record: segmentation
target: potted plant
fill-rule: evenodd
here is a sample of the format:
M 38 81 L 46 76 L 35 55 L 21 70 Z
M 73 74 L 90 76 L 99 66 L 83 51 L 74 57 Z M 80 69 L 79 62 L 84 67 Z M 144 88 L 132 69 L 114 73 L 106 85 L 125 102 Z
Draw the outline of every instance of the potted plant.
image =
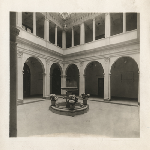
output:
M 56 100 L 58 100 L 58 97 L 54 94 L 50 94 L 51 106 L 55 106 L 56 104 Z
M 75 107 L 75 103 L 78 102 L 78 98 L 74 95 L 69 95 L 69 99 L 68 102 L 71 110 L 73 110 Z
M 81 98 L 83 98 L 83 105 L 87 105 L 87 101 L 90 96 L 90 94 L 87 94 L 83 93 L 82 95 L 81 93 Z

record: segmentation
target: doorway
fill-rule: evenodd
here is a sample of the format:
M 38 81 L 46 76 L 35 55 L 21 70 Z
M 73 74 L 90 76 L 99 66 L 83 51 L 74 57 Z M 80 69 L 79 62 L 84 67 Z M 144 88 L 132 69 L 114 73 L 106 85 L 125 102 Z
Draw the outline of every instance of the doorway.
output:
M 98 96 L 102 98 L 104 97 L 104 78 L 98 78 Z

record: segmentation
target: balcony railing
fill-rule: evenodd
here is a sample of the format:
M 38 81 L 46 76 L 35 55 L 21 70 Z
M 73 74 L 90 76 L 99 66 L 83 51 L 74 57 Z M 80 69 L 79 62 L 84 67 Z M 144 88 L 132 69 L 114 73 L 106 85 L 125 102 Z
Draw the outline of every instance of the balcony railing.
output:
M 68 48 L 64 50 L 63 49 L 53 44 L 48 41 L 45 41 L 44 39 L 37 36 L 33 35 L 33 33 L 30 33 L 23 29 L 21 29 L 20 32 L 19 37 L 26 39 L 36 44 L 40 45 L 49 49 L 57 52 L 61 54 L 68 55 L 66 54 L 76 53 L 82 51 L 87 51 L 93 49 L 93 50 L 101 47 L 105 47 L 110 45 L 114 45 L 115 44 L 124 42 L 132 40 L 137 39 L 137 29 L 135 30 L 129 31 L 125 33 L 122 33 L 108 37 L 109 38 L 104 38 L 87 43 L 80 45 L 75 46 L 70 48 Z

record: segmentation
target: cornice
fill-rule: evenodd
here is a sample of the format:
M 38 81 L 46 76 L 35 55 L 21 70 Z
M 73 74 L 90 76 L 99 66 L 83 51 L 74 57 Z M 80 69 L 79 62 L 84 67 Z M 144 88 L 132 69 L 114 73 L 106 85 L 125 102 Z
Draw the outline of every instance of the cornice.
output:
M 47 13 L 47 19 L 48 19 L 54 23 L 61 28 L 63 28 L 64 21 L 60 18 L 62 17 L 59 17 L 58 13 L 57 15 L 58 15 L 56 18 L 56 13 Z M 57 19 L 58 18 L 60 19 Z
M 24 53 L 28 53 L 26 54 L 32 55 L 46 59 L 48 61 L 63 63 L 82 62 L 86 61 L 99 59 L 103 59 L 106 57 L 111 57 L 124 55 L 128 55 L 138 53 L 140 53 L 139 41 L 137 39 L 124 42 L 116 44 L 109 45 L 101 47 L 98 47 L 94 49 L 88 50 L 82 50 L 82 51 L 66 55 L 64 55 L 54 51 L 55 50 L 49 50 L 49 49 L 42 46 L 34 43 L 25 39 L 23 39 L 19 37 L 17 37 L 17 43 L 18 41 L 17 49 L 18 51 L 22 51 Z
M 10 26 L 10 34 L 15 35 L 13 36 L 18 36 L 20 31 L 20 30 L 13 26 Z
M 22 46 L 20 47 L 27 47 L 25 46 L 30 47 L 32 47 L 34 49 L 38 49 L 40 51 L 46 52 L 52 55 L 53 55 L 61 57 L 64 55 L 62 54 L 61 54 L 53 50 L 51 50 L 38 44 L 36 44 L 28 40 L 24 39 L 20 37 L 17 37 L 17 41 L 19 46 L 21 43 Z
M 64 56 L 64 63 L 70 63 L 74 62 L 75 63 L 79 62 L 90 61 L 99 59 L 103 59 L 109 57 L 124 56 L 134 54 L 138 54 L 140 53 L 139 46 L 138 44 L 134 43 L 130 44 L 128 43 L 127 42 L 125 47 L 125 45 L 114 47 L 113 48 L 109 47 L 109 49 L 107 48 L 108 49 L 104 48 L 106 49 L 93 50 L 89 52 L 85 52 L 85 51 L 79 53 L 75 55 Z
M 66 28 L 65 30 L 67 30 L 73 27 L 74 26 L 78 25 L 90 19 L 94 19 L 96 17 L 101 15 L 103 13 L 75 13 L 71 16 L 72 17 L 66 20 L 64 20 L 60 17 L 59 13 L 47 13 L 46 18 L 53 22 L 54 23 L 62 29 L 64 28 L 63 25 L 64 27 L 64 23 L 65 23 L 67 27 Z
M 64 58 L 66 58 L 74 56 L 78 56 L 85 55 L 85 53 L 88 54 L 90 54 L 94 52 L 100 52 L 101 50 L 102 54 L 107 53 L 107 51 L 112 51 L 114 48 L 114 50 L 118 48 L 124 48 L 125 50 L 125 47 L 137 44 L 139 44 L 138 40 L 136 39 L 134 40 L 132 40 L 128 41 L 115 44 L 113 44 L 101 47 L 98 47 L 94 49 L 89 50 L 85 50 L 74 53 L 69 54 L 65 55 L 64 54 Z
M 66 30 L 73 27 L 74 26 L 78 25 L 90 19 L 94 19 L 96 17 L 101 15 L 103 13 L 80 13 L 79 15 L 75 15 L 77 16 L 70 19 L 69 18 L 66 22 L 67 27 Z

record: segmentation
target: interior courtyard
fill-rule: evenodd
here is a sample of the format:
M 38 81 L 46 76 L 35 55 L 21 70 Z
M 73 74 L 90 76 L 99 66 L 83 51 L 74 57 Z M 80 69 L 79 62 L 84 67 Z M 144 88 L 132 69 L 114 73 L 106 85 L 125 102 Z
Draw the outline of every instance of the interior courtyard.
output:
M 16 107 L 16 113 L 17 137 L 52 136 L 91 136 L 91 135 L 109 138 L 140 138 L 140 98 L 139 94 L 140 86 L 139 82 L 140 78 L 140 34 L 139 13 L 66 13 L 36 12 L 18 12 L 10 15 L 19 34 L 15 36 L 16 42 L 16 64 L 17 68 L 16 75 L 16 91 L 17 89 L 16 101 L 12 102 Z M 47 98 L 50 94 L 56 94 L 58 97 L 58 102 L 64 101 L 63 97 L 66 93 L 61 87 L 77 87 L 78 90 L 73 92 L 77 97 L 79 102 L 82 102 L 81 93 L 91 94 L 88 100 L 89 109 L 87 113 L 73 117 L 56 114 L 48 110 L 51 103 Z

